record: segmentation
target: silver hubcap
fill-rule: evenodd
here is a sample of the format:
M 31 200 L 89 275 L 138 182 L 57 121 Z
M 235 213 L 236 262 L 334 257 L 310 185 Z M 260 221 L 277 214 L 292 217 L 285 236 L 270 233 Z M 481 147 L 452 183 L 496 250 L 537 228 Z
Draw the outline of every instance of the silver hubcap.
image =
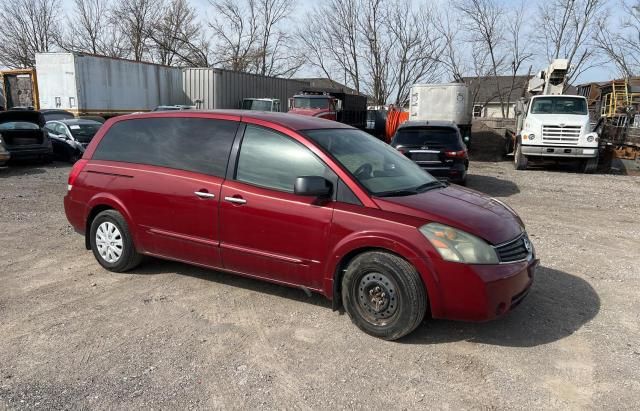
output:
M 118 261 L 123 252 L 123 238 L 118 228 L 112 222 L 104 222 L 98 226 L 96 233 L 96 246 L 101 257 L 108 263 L 114 263 Z

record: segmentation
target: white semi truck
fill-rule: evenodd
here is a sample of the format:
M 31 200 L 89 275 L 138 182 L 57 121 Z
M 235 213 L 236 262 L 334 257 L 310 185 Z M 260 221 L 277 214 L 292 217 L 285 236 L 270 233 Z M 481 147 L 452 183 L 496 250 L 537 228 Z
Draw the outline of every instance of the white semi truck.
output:
M 579 161 L 584 172 L 594 172 L 598 163 L 599 143 L 598 134 L 591 131 L 587 100 L 583 96 L 563 95 L 566 75 L 569 67 L 567 60 L 554 60 L 548 68 L 540 72 L 530 80 L 528 90 L 532 97 L 520 100 L 516 107 L 516 130 L 507 130 L 507 152 L 513 151 L 515 169 L 526 170 L 530 161 L 543 160 L 568 160 Z

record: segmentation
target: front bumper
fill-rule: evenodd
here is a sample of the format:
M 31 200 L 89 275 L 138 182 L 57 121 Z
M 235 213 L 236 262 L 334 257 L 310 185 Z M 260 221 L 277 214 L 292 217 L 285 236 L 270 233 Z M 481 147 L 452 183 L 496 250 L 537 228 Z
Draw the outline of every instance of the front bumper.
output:
M 598 154 L 598 147 L 576 147 L 541 145 L 526 145 L 522 144 L 522 154 L 527 156 L 548 157 L 580 158 L 595 158 Z
M 467 321 L 487 321 L 505 314 L 516 307 L 527 295 L 533 283 L 536 268 L 539 263 L 539 259 L 531 258 L 530 260 L 517 263 L 512 263 L 493 265 L 468 265 L 443 261 L 438 264 L 442 308 L 434 313 L 433 317 Z

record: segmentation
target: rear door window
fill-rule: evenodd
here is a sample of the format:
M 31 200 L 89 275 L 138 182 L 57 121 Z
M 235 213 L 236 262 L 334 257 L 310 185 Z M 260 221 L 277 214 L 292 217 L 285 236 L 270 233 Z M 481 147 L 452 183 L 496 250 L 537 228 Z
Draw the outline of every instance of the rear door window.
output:
M 395 138 L 393 144 L 408 147 L 426 147 L 430 149 L 462 150 L 460 139 L 457 130 L 449 127 L 408 127 L 399 129 Z
M 198 118 L 177 118 L 158 118 L 136 119 L 121 121 L 113 125 L 102 139 L 94 154 L 92 159 L 126 162 L 151 165 L 196 172 L 220 177 L 224 177 L 232 145 L 238 125 L 235 121 Z
M 327 177 L 332 174 L 327 167 L 307 148 L 295 141 L 279 133 L 260 127 L 248 125 L 243 138 L 237 165 L 236 180 L 255 185 L 292 193 L 295 180 L 298 176 L 320 176 Z

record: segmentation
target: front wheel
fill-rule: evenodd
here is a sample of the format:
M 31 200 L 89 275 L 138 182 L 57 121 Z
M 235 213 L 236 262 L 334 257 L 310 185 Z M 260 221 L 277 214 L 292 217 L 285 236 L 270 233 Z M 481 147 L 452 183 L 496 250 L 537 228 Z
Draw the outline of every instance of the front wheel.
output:
M 343 304 L 353 323 L 365 332 L 373 336 L 387 340 L 395 340 L 406 335 L 415 329 L 423 321 L 426 310 L 427 299 L 425 287 L 418 273 L 413 266 L 403 259 L 395 255 L 385 252 L 374 251 L 361 254 L 350 263 L 342 280 L 342 296 Z
M 516 170 L 526 170 L 528 163 L 528 159 L 522 152 L 522 146 L 521 142 L 517 141 L 514 156 L 514 166 Z

